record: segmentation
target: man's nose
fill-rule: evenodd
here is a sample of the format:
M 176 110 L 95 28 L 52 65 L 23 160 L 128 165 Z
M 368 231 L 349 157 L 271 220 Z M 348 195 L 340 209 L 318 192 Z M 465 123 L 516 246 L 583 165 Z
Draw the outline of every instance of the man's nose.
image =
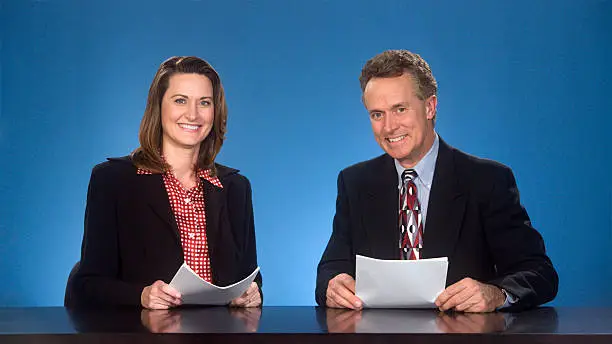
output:
M 387 133 L 392 132 L 397 129 L 398 125 L 398 121 L 392 113 L 387 113 L 383 118 L 384 123 L 383 124 L 383 128 Z

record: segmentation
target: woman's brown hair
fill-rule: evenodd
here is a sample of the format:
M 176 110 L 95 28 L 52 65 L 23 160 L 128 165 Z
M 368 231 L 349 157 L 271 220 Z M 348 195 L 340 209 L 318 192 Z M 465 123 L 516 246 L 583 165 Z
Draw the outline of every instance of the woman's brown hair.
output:
M 213 88 L 214 117 L 212 129 L 200 145 L 199 154 L 196 167 L 200 169 L 210 169 L 214 176 L 216 172 L 214 162 L 216 156 L 219 152 L 225 138 L 227 115 L 227 107 L 223 88 L 218 74 L 209 63 L 197 57 L 190 56 L 172 57 L 163 62 L 158 69 L 150 87 L 145 111 L 141 123 L 139 131 L 139 138 L 140 146 L 132 154 L 133 163 L 138 167 L 156 173 L 162 173 L 168 171 L 170 167 L 164 162 L 161 156 L 162 140 L 161 107 L 163 97 L 168 88 L 170 77 L 176 74 L 199 74 L 207 77 L 211 81 Z

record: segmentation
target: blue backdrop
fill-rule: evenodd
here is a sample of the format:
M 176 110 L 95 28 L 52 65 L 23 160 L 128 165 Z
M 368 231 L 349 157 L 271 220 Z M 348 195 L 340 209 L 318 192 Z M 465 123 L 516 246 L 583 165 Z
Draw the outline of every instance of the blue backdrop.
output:
M 373 139 L 366 111 L 362 107 L 357 76 L 366 60 L 387 48 L 405 48 L 419 53 L 429 62 L 440 85 L 437 130 L 446 141 L 467 152 L 501 161 L 514 169 L 524 203 L 537 229 L 543 234 L 550 255 L 560 274 L 560 291 L 554 305 L 612 305 L 612 188 L 609 180 L 612 76 L 612 0 L 486 1 L 308 1 L 128 1 L 0 0 L 0 277 L 0 306 L 34 306 L 61 305 L 67 273 L 79 256 L 86 191 L 91 168 L 107 157 L 125 155 L 138 146 L 137 133 L 150 82 L 160 62 L 172 55 L 198 55 L 210 61 L 221 74 L 230 107 L 228 138 L 217 161 L 239 169 L 252 180 L 259 262 L 263 272 L 267 305 L 313 305 L 316 265 L 330 234 L 335 202 L 337 172 L 349 165 L 378 155 L 381 151 Z

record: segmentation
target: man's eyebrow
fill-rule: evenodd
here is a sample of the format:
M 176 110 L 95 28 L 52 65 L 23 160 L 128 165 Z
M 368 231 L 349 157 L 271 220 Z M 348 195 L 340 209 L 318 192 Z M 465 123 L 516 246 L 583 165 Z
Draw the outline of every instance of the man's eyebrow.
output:
M 394 110 L 401 107 L 409 107 L 409 104 L 406 102 L 400 102 L 402 103 L 398 103 L 392 106 L 391 109 Z

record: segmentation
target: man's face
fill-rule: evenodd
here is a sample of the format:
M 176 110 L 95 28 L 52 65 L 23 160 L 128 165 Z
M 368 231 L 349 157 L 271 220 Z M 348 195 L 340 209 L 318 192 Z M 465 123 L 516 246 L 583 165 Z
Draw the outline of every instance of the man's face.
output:
M 399 77 L 379 78 L 372 78 L 366 85 L 363 95 L 364 104 L 369 113 L 371 123 L 375 138 L 384 151 L 400 162 L 403 167 L 410 168 L 417 164 L 432 146 L 434 139 L 434 127 L 433 120 L 435 116 L 437 100 L 435 95 L 421 101 L 417 96 L 415 84 L 411 75 L 405 73 Z

